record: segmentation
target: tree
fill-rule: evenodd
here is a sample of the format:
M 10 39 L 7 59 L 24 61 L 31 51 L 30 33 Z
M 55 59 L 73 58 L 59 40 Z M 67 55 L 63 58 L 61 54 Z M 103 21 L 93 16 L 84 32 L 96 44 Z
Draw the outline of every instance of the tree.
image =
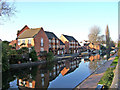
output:
M 9 18 L 13 15 L 15 14 L 16 10 L 14 4 L 14 3 L 7 2 L 6 0 L 0 0 L 0 19 L 3 20 L 3 18 L 8 17 Z
M 107 60 L 110 56 L 110 35 L 108 25 L 107 25 L 105 33 L 106 35 L 106 49 L 107 51 L 106 50 L 107 56 Z
M 99 36 L 101 35 L 99 35 L 100 33 L 101 32 L 99 27 L 95 26 L 91 28 L 90 31 L 90 32 L 88 36 L 90 42 L 93 43 L 102 42 L 104 39 L 104 35 Z
M 9 46 L 9 45 L 7 41 L 3 41 L 2 44 L 2 70 L 3 72 L 9 69 L 9 62 L 8 61 L 9 57 L 8 53 L 10 49 Z

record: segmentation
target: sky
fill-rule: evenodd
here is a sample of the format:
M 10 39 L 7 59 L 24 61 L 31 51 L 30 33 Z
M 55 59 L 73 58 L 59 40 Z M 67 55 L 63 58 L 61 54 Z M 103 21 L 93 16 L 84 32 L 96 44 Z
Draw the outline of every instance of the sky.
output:
M 66 2 L 60 1 L 56 2 L 53 0 L 50 3 L 49 0 L 42 0 L 40 1 L 36 0 L 34 1 L 30 0 L 28 3 L 28 0 L 24 0 L 24 2 L 19 0 L 17 1 L 15 1 L 14 6 L 15 6 L 17 11 L 14 16 L 11 17 L 10 20 L 8 19 L 1 25 L 0 26 L 0 38 L 3 40 L 9 40 L 7 41 L 15 40 L 16 38 L 17 30 L 19 30 L 23 28 L 26 25 L 31 28 L 36 28 L 43 27 L 44 30 L 54 32 L 57 36 L 58 38 L 63 34 L 69 35 L 75 37 L 79 42 L 83 40 L 88 40 L 88 36 L 89 32 L 92 27 L 97 26 L 99 27 L 101 31 L 101 35 L 106 33 L 105 32 L 106 26 L 108 25 L 110 33 L 112 40 L 117 41 L 118 37 L 118 2 L 117 0 L 113 1 L 111 0 L 101 1 L 89 0 L 89 2 L 86 0 L 83 2 L 82 0 L 78 2 L 78 0 L 75 0 L 73 3 L 73 0 L 66 0 Z

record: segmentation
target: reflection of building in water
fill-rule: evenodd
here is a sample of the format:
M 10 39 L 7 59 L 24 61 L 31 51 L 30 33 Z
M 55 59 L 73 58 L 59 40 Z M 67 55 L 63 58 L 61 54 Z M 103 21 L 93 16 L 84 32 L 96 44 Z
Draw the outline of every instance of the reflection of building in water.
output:
M 20 86 L 30 88 L 35 88 L 35 81 L 31 79 L 31 80 L 26 81 L 21 79 L 19 79 L 17 80 L 18 86 Z
M 90 60 L 91 61 L 96 60 L 100 60 L 100 55 L 98 54 L 94 56 L 93 55 L 89 57 L 89 59 L 84 61 L 84 63 L 89 61 Z
M 25 80 L 26 79 L 18 79 L 17 82 L 20 89 L 24 87 L 29 88 L 48 88 L 49 84 L 49 81 L 51 81 L 55 79 L 60 73 L 64 76 L 65 75 L 72 72 L 73 71 L 77 68 L 80 62 L 80 60 L 69 60 L 71 61 L 67 61 L 63 62 L 65 61 L 56 64 L 54 65 L 53 66 L 52 70 L 51 71 L 46 69 L 46 67 L 42 66 L 45 68 L 40 67 L 36 68 L 38 69 L 36 74 L 35 79 L 30 78 Z

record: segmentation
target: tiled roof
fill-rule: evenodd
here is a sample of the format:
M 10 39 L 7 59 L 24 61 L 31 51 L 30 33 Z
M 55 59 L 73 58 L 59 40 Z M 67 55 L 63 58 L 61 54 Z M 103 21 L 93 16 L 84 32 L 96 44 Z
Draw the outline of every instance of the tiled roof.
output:
M 53 32 L 45 31 L 46 34 L 49 39 L 54 39 L 52 38 L 58 39 L 58 38 Z
M 9 44 L 9 45 L 13 45 L 16 44 L 16 40 L 12 40 Z
M 33 38 L 41 29 L 42 28 L 36 28 L 34 29 L 28 29 L 23 32 L 23 34 L 22 32 L 18 38 L 19 39 L 29 38 Z
M 66 45 L 60 40 L 59 38 L 60 44 L 61 45 Z
M 70 41 L 74 41 L 77 42 L 77 40 L 72 36 L 70 36 L 62 34 L 66 39 Z
M 78 42 L 78 46 L 82 46 L 79 44 Z

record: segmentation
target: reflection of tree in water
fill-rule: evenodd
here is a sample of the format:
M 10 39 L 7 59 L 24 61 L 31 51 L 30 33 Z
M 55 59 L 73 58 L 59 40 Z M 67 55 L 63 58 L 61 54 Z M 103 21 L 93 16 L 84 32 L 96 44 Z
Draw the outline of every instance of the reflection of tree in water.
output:
M 97 65 L 97 61 L 95 60 L 91 62 L 89 62 L 89 67 L 92 71 L 96 69 L 98 66 Z
M 15 80 L 16 76 L 15 78 L 13 75 L 12 76 L 9 70 L 8 72 L 6 72 L 2 73 L 2 88 L 3 90 L 7 90 L 10 86 L 10 84 L 9 83 Z

